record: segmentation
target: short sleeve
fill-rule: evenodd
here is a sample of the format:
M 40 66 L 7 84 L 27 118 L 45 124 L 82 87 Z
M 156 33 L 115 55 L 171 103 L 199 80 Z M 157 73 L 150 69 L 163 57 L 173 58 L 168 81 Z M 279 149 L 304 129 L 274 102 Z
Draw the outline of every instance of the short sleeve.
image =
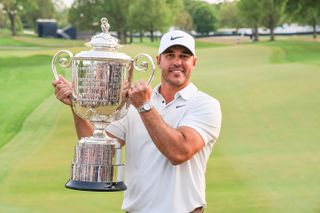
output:
M 186 126 L 195 129 L 201 136 L 206 144 L 209 142 L 215 143 L 220 133 L 222 116 L 220 104 L 217 100 L 210 96 L 203 93 L 202 95 L 198 96 L 192 102 L 188 107 L 188 111 L 186 112 L 185 117 L 181 121 L 179 126 Z

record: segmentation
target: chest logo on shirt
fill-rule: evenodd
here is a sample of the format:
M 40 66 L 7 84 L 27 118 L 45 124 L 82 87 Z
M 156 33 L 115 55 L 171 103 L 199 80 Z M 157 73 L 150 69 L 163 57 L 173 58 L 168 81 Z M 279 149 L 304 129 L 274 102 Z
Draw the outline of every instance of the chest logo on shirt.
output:
M 176 107 L 177 109 L 183 107 L 187 105 L 185 104 L 180 104 L 182 105 L 177 105 Z

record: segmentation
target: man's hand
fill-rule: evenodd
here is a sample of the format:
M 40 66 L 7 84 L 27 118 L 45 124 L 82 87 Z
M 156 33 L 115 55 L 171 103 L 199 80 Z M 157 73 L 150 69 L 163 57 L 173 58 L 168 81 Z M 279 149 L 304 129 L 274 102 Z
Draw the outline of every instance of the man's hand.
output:
M 73 87 L 71 83 L 66 80 L 65 78 L 60 75 L 59 76 L 59 80 L 56 80 L 52 81 L 52 84 L 55 89 L 55 92 L 56 98 L 65 104 L 71 106 L 72 104 L 71 98 L 72 92 Z
M 151 86 L 146 83 L 145 81 L 141 80 L 140 80 L 137 82 L 129 89 L 128 94 L 132 105 L 134 106 L 138 109 L 143 103 L 148 102 L 150 101 L 152 90 Z

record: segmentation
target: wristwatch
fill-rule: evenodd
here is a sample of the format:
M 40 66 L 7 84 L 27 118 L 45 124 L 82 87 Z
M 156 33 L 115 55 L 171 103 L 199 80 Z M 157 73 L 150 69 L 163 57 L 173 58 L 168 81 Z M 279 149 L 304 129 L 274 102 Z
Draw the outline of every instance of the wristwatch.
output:
M 151 103 L 147 102 L 146 102 L 142 104 L 138 110 L 140 113 L 143 112 L 147 112 L 151 110 L 152 108 L 152 107 Z

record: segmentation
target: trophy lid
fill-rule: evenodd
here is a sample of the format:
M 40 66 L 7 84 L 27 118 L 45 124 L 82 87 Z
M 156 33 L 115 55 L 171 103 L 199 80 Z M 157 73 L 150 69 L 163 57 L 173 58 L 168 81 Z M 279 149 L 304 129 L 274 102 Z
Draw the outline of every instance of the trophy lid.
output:
M 115 50 L 119 48 L 120 46 L 118 43 L 118 39 L 112 36 L 109 31 L 110 27 L 107 18 L 102 18 L 101 21 L 101 27 L 102 33 L 100 33 L 92 37 L 90 43 L 89 41 L 90 46 L 98 48 L 106 48 L 111 50 Z
M 118 39 L 112 36 L 110 32 L 109 33 L 110 26 L 108 22 L 107 18 L 102 18 L 101 21 L 101 28 L 102 32 L 93 36 L 90 42 L 86 43 L 86 45 L 92 47 L 92 50 L 86 51 L 82 51 L 74 56 L 75 59 L 92 58 L 114 59 L 127 60 L 132 60 L 130 56 L 129 56 L 124 53 L 120 53 L 116 51 L 122 46 L 118 44 Z

